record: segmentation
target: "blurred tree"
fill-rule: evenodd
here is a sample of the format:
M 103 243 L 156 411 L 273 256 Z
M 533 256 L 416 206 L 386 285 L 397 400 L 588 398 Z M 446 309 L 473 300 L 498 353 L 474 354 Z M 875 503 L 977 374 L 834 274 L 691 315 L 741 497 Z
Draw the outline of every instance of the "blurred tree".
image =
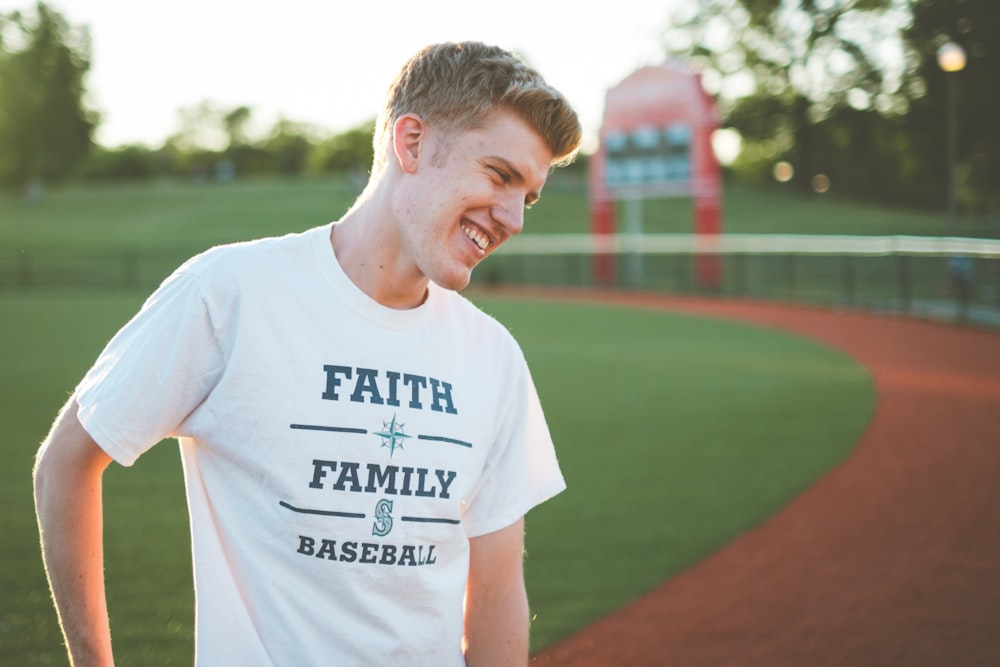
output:
M 248 143 L 248 138 L 246 127 L 252 115 L 252 110 L 246 106 L 240 106 L 223 115 L 222 120 L 226 134 L 228 138 L 228 147 L 231 149 Z
M 915 161 L 910 172 L 905 175 L 914 193 L 922 193 L 926 200 L 939 204 L 945 201 L 947 180 L 947 77 L 952 77 L 957 89 L 957 128 L 959 171 L 959 198 L 968 210 L 976 214 L 1000 212 L 1000 84 L 1000 48 L 996 39 L 1000 31 L 1000 7 L 995 0 L 913 0 L 913 21 L 904 33 L 910 66 L 906 72 L 904 81 L 912 99 L 911 110 L 905 120 L 906 133 L 913 146 Z M 966 56 L 966 65 L 962 71 L 945 74 L 937 63 L 937 52 L 941 45 L 950 41 L 962 46 Z
M 197 104 L 177 109 L 178 129 L 164 143 L 162 150 L 169 160 L 174 172 L 186 175 L 195 180 L 229 180 L 239 174 L 269 171 L 268 160 L 250 141 L 247 130 L 247 126 L 252 116 L 252 109 L 247 106 L 239 106 L 228 110 L 209 100 L 205 100 Z
M 1000 211 L 1000 125 L 996 122 L 1000 88 L 996 85 L 1000 54 L 994 37 L 1000 30 L 1000 14 L 995 0 L 700 0 L 686 4 L 664 36 L 667 54 L 689 61 L 701 73 L 706 89 L 715 94 L 727 125 L 740 131 L 745 146 L 733 169 L 760 183 L 771 178 L 771 167 L 782 159 L 794 165 L 793 185 L 808 190 L 815 174 L 826 174 L 839 191 L 914 205 L 944 206 L 947 191 L 946 76 L 954 77 L 960 96 L 958 107 L 960 198 L 966 209 L 977 214 Z M 963 46 L 968 59 L 964 71 L 945 75 L 936 60 L 938 48 L 948 40 Z
M 334 135 L 316 144 L 308 157 L 307 170 L 314 173 L 335 173 L 339 172 L 366 173 L 371 166 L 373 157 L 373 148 L 372 143 L 375 121 L 373 119 L 339 134 Z
M 917 204 L 903 174 L 912 171 L 914 160 L 912 147 L 903 124 L 904 115 L 883 116 L 871 110 L 860 110 L 849 107 L 841 107 L 832 111 L 830 115 L 812 128 L 819 171 L 835 184 L 838 191 L 867 199 L 887 201 L 909 205 Z
M 243 105 L 226 112 L 221 112 L 219 120 L 227 138 L 227 145 L 222 154 L 223 161 L 227 161 L 233 171 L 233 175 L 245 175 L 265 173 L 273 170 L 273 161 L 265 149 L 251 139 L 248 128 L 253 112 L 250 107 Z
M 99 146 L 95 146 L 81 163 L 76 173 L 82 179 L 95 181 L 125 181 L 146 180 L 158 174 L 159 168 L 156 153 L 141 145 L 129 145 L 110 149 Z
M 736 128 L 743 137 L 744 149 L 734 168 L 760 181 L 768 177 L 772 165 L 782 159 L 794 165 L 793 186 L 808 190 L 815 174 L 831 175 L 832 164 L 825 149 L 838 142 L 842 127 L 856 125 L 869 134 L 882 117 L 904 114 L 907 102 L 901 90 L 902 68 L 900 41 L 896 37 L 907 16 L 907 0 L 703 0 L 686 6 L 686 11 L 664 35 L 668 53 L 691 62 L 701 73 L 706 88 L 717 96 L 727 125 Z M 872 165 L 867 146 L 854 146 L 861 149 L 851 157 L 859 164 Z
M 85 76 L 90 67 L 91 45 L 87 29 L 70 26 L 65 18 L 46 4 L 39 2 L 31 13 L 14 12 L 0 15 L 0 182 L 22 188 L 37 188 L 46 180 L 64 178 L 89 151 L 98 115 L 84 106 Z
M 178 130 L 166 139 L 166 144 L 181 152 L 216 152 L 224 150 L 231 140 L 230 128 L 226 121 L 228 113 L 210 101 L 206 100 L 192 106 L 177 109 Z M 236 122 L 231 131 L 237 131 L 241 124 Z
M 260 146 L 271 158 L 274 170 L 281 174 L 300 174 L 304 172 L 307 158 L 312 149 L 316 137 L 319 133 L 317 129 L 309 125 L 281 118 L 274 125 L 269 135 Z

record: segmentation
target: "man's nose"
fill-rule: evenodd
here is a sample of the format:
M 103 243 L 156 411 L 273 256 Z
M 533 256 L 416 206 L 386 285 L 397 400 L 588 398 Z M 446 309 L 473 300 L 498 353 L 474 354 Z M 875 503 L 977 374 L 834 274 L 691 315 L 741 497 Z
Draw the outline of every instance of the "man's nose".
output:
M 507 233 L 513 236 L 519 234 L 523 230 L 524 222 L 524 212 L 523 197 L 511 196 L 506 198 L 495 206 L 493 210 L 493 218 L 502 225 Z

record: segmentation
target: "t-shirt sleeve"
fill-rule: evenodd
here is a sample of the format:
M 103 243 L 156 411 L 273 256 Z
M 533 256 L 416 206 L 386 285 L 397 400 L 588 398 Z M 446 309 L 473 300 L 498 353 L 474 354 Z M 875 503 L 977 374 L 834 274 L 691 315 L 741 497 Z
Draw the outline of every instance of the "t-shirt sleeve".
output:
M 140 310 L 111 340 L 76 389 L 78 418 L 91 437 L 114 459 L 122 465 L 130 465 L 145 451 L 164 438 L 174 435 L 184 420 L 204 399 L 218 381 L 223 368 L 222 357 L 209 310 L 196 277 L 179 271 L 166 280 L 149 298 Z
M 487 534 L 511 525 L 531 509 L 564 490 L 566 485 L 559 467 L 554 447 L 537 392 L 526 364 L 522 363 L 522 367 L 512 391 L 513 395 L 486 463 L 480 483 L 469 504 L 465 518 L 466 532 L 471 537 Z

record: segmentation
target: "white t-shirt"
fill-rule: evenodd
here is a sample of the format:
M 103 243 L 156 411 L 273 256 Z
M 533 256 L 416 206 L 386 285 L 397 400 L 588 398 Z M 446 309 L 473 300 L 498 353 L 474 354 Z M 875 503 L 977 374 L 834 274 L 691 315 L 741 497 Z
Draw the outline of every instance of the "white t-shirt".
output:
M 89 433 L 119 464 L 131 465 L 142 452 L 169 435 L 180 440 L 191 522 L 197 606 L 196 655 L 202 665 L 461 665 L 462 606 L 471 538 L 509 526 L 532 507 L 565 489 L 535 389 L 522 354 L 509 332 L 459 295 L 432 284 L 426 303 L 412 310 L 385 309 L 358 289 L 336 263 L 328 225 L 300 234 L 216 248 L 189 261 L 171 276 L 112 340 L 77 389 L 79 419 Z

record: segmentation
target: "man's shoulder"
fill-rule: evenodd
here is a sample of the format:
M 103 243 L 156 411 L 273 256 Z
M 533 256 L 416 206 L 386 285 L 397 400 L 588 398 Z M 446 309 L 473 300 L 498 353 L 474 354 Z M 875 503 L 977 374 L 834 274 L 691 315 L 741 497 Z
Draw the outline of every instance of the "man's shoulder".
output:
M 307 231 L 222 244 L 214 246 L 194 256 L 178 268 L 178 273 L 187 273 L 197 275 L 203 278 L 217 276 L 246 274 L 261 275 L 274 270 L 283 263 L 299 261 L 298 257 L 309 250 L 316 234 L 321 233 L 321 228 L 314 228 Z
M 520 346 L 507 326 L 467 296 L 448 290 L 441 290 L 446 292 L 446 299 L 449 303 L 448 307 L 461 327 L 480 340 L 490 340 L 520 353 Z

